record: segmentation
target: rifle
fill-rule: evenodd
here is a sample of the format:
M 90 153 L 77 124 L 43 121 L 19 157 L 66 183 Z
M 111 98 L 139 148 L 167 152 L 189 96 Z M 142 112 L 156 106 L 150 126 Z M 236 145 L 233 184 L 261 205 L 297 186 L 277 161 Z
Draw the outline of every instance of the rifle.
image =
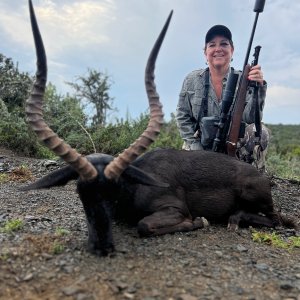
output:
M 245 106 L 246 95 L 249 84 L 248 75 L 251 67 L 248 63 L 250 51 L 251 49 L 259 13 L 263 11 L 265 3 L 265 0 L 256 0 L 254 8 L 254 12 L 256 12 L 254 23 L 251 34 L 244 63 L 241 77 L 235 99 L 234 98 L 238 78 L 238 74 L 231 72 L 229 74 L 227 84 L 224 91 L 222 99 L 222 109 L 219 123 L 217 125 L 218 129 L 213 144 L 213 151 L 226 153 L 231 156 L 236 156 L 237 143 L 240 136 L 242 117 Z M 256 60 L 258 62 L 258 55 Z M 260 54 L 258 50 L 257 54 Z

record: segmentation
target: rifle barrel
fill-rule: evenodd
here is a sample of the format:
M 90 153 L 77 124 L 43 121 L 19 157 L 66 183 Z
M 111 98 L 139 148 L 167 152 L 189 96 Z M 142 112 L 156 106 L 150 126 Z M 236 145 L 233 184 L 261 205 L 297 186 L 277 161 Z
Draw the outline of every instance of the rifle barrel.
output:
M 256 27 L 258 19 L 259 13 L 263 12 L 265 3 L 265 0 L 256 0 L 254 8 L 254 12 L 256 12 L 254 23 L 253 25 L 251 34 L 250 39 L 248 44 L 248 48 L 246 54 L 245 60 L 244 62 L 243 69 L 248 63 L 249 57 L 252 45 L 253 40 Z
M 258 19 L 259 13 L 260 12 L 257 12 L 255 18 L 254 23 L 253 25 L 251 34 L 250 39 L 249 41 L 247 50 L 244 63 L 243 68 L 248 64 L 249 57 L 252 46 L 252 44 L 253 40 L 256 27 Z

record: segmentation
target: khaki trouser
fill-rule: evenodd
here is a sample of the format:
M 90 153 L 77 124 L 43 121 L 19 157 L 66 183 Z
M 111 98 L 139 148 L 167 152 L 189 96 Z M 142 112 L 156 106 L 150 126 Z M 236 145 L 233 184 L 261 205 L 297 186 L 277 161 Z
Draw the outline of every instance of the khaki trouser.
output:
M 261 171 L 265 171 L 266 153 L 267 155 L 268 146 L 270 138 L 270 132 L 268 128 L 262 123 L 262 130 L 261 134 L 260 145 L 255 144 L 255 124 L 251 124 L 246 127 L 245 134 L 244 138 L 239 140 L 238 147 L 238 151 L 239 159 L 254 165 L 257 169 Z
M 256 145 L 255 137 L 255 133 L 256 129 L 254 124 L 249 124 L 251 125 L 246 126 L 244 138 L 239 140 L 237 150 L 237 154 L 239 159 L 253 165 L 260 171 L 265 171 L 266 156 L 270 137 L 270 133 L 268 128 L 262 123 L 262 130 L 260 142 L 260 145 Z M 202 146 L 200 140 L 191 144 L 184 142 L 182 148 L 184 150 L 203 150 Z

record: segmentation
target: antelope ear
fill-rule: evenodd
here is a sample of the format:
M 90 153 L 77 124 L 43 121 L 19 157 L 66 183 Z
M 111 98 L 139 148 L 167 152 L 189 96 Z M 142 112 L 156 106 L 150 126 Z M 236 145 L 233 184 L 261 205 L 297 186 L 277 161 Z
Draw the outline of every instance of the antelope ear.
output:
M 71 180 L 76 180 L 79 176 L 77 172 L 72 168 L 69 166 L 67 166 L 60 169 L 54 171 L 48 174 L 36 181 L 26 186 L 20 188 L 21 191 L 26 191 L 38 189 L 49 188 L 55 186 L 61 186 L 65 185 Z
M 158 180 L 149 174 L 138 168 L 132 165 L 129 165 L 124 171 L 122 175 L 121 176 L 129 182 L 137 184 L 141 184 L 151 186 L 153 186 L 165 188 L 169 187 L 169 184 L 167 183 L 162 182 Z

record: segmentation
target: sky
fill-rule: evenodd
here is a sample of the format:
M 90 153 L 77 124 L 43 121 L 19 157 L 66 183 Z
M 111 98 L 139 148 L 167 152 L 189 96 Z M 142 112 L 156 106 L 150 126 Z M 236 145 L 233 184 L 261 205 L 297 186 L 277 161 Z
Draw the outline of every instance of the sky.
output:
M 170 11 L 175 11 L 156 63 L 155 80 L 163 107 L 166 121 L 170 120 L 171 113 L 175 113 L 179 94 L 184 77 L 193 70 L 206 67 L 203 52 L 205 34 L 210 27 L 216 24 L 226 25 L 232 32 L 235 49 L 231 66 L 237 69 L 242 69 L 255 17 L 254 0 L 70 0 L 33 0 L 37 18 L 46 49 L 48 64 L 48 81 L 55 85 L 59 94 L 73 93 L 67 82 L 75 82 L 77 77 L 87 75 L 88 69 L 93 69 L 106 73 L 111 79 L 110 97 L 114 98 L 113 104 L 119 110 L 109 115 L 109 121 L 130 117 L 134 119 L 147 112 L 148 103 L 144 85 L 144 72 L 149 53 Z M 255 45 L 262 46 L 259 60 L 268 86 L 266 102 L 262 121 L 271 124 L 300 124 L 300 0 L 266 0 L 264 11 L 259 16 L 249 60 L 251 62 Z M 1 43 L 0 52 L 17 63 L 20 71 L 34 75 L 36 58 L 30 24 L 27 0 L 2 0 L 0 4 L 0 37 Z

